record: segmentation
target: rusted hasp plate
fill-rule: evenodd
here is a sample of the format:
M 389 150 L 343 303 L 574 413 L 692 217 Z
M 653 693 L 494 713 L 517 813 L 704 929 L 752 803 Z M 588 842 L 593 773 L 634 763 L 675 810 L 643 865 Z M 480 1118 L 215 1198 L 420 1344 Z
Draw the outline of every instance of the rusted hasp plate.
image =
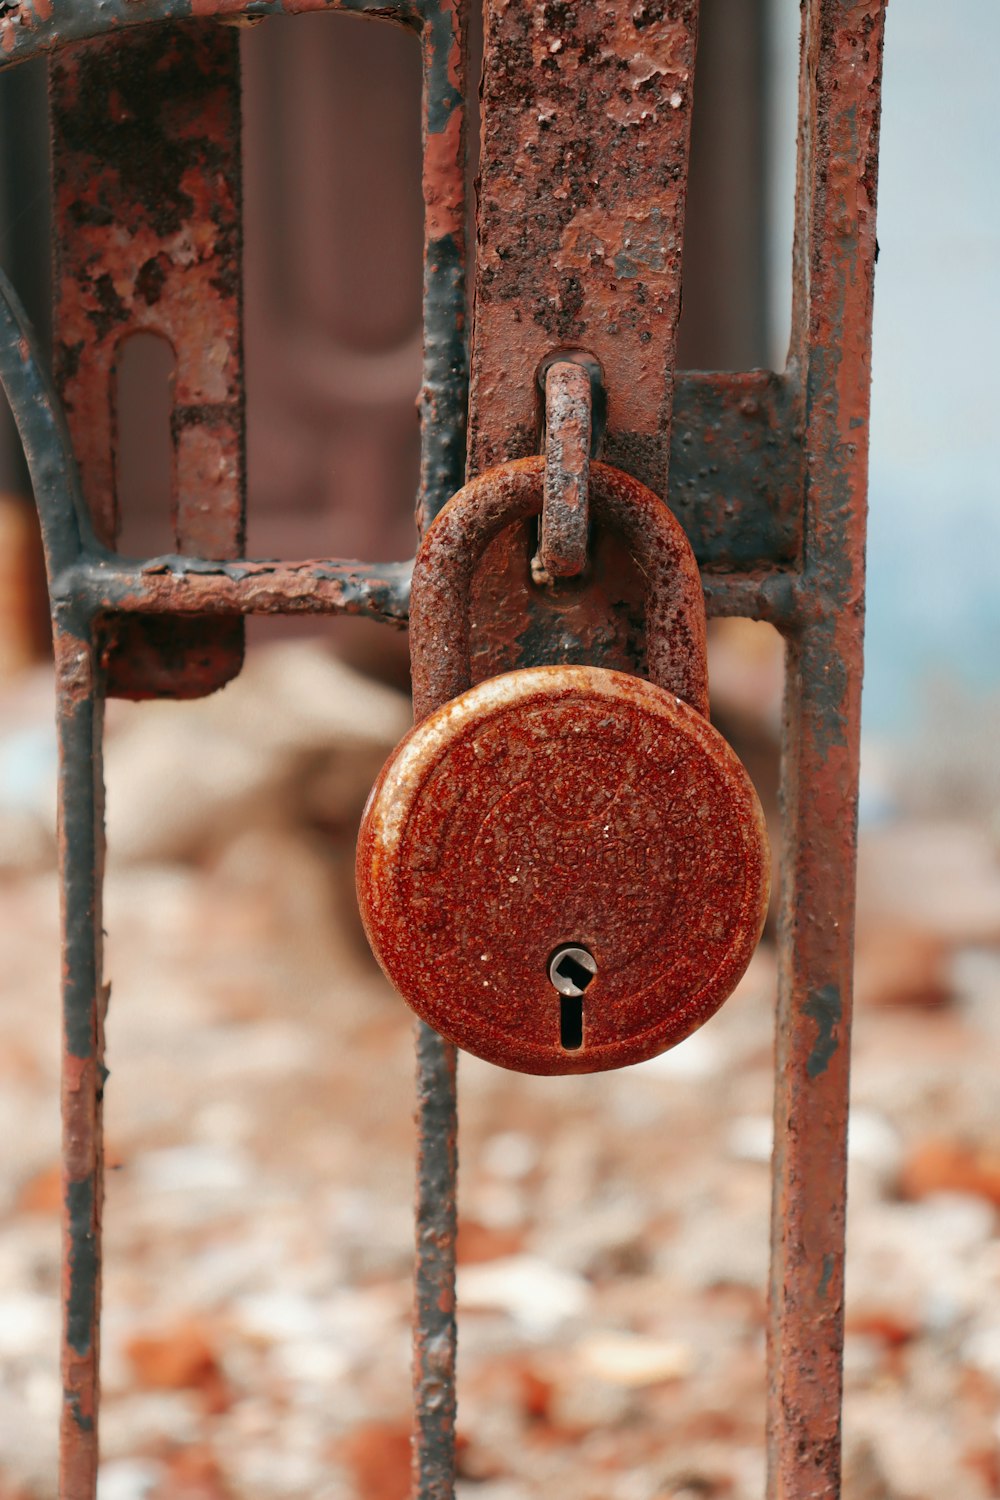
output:
M 608 398 L 604 459 L 665 494 L 695 58 L 697 0 L 639 3 L 634 0 L 591 0 L 587 5 L 487 0 L 476 289 L 469 456 L 473 473 L 536 451 L 538 428 L 534 371 L 557 348 L 584 348 L 602 363 Z
M 697 0 L 593 0 L 587 4 L 486 0 L 478 238 L 470 409 L 469 474 L 539 451 L 539 420 L 535 374 L 540 363 L 559 349 L 584 349 L 603 367 L 607 396 L 606 461 L 637 477 L 662 497 L 666 492 L 698 8 Z M 592 570 L 583 578 L 540 588 L 530 582 L 531 539 L 524 533 L 497 541 L 484 561 L 478 600 L 474 603 L 476 676 L 537 661 L 578 659 L 606 665 L 633 666 L 641 656 L 641 593 L 620 547 L 595 531 Z
M 129 335 L 144 331 L 163 336 L 174 350 L 172 521 L 177 552 L 213 559 L 240 557 L 244 541 L 244 423 L 241 319 L 241 192 L 239 46 L 237 32 L 206 20 L 161 27 L 67 47 L 51 64 L 55 250 L 54 361 L 86 500 L 100 541 L 113 548 L 118 537 L 116 388 L 122 348 Z M 136 619 L 117 623 L 109 664 L 109 692 L 124 696 L 196 696 L 215 689 L 240 670 L 242 622 Z

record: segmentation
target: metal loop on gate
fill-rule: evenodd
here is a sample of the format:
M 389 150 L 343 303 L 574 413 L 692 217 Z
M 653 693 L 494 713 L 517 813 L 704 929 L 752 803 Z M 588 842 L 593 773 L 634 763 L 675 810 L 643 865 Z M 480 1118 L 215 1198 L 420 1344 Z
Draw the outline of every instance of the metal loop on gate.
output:
M 545 474 L 538 557 L 531 564 L 536 583 L 580 575 L 586 566 L 589 528 L 589 487 L 592 432 L 592 376 L 582 364 L 560 359 L 549 366 L 545 373 Z
M 414 566 L 411 609 L 411 654 L 415 713 L 417 720 L 471 686 L 469 600 L 474 573 L 490 542 L 506 528 L 542 512 L 546 458 L 532 457 L 501 465 L 472 480 L 450 500 L 426 534 Z M 623 536 L 646 583 L 645 612 L 649 679 L 707 716 L 708 710 L 704 598 L 698 568 L 683 528 L 662 500 L 635 478 L 606 464 L 590 465 L 590 501 L 595 518 Z

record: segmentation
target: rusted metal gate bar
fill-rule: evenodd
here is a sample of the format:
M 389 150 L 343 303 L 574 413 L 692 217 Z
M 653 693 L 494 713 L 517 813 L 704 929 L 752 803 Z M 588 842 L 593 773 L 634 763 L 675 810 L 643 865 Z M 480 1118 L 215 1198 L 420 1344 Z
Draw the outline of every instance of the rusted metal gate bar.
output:
M 794 628 L 788 631 L 782 766 L 784 832 L 775 1085 L 768 1443 L 771 1492 L 777 1500 L 838 1494 L 840 1477 L 845 1201 L 861 683 L 863 658 L 864 570 L 877 162 L 884 7 L 880 0 L 805 5 L 800 74 L 798 185 L 791 371 L 801 384 L 803 540 Z
M 768 1443 L 771 1500 L 832 1500 L 839 1492 L 844 1197 L 874 211 L 883 0 L 804 0 L 793 349 L 785 373 L 674 374 L 674 357 L 698 0 L 597 0 L 586 6 L 530 0 L 487 0 L 479 236 L 468 459 L 472 472 L 539 448 L 539 366 L 557 354 L 599 362 L 608 404 L 603 456 L 666 494 L 695 547 L 710 611 L 773 620 L 789 642 L 784 749 L 785 852 L 777 1045 Z M 312 11 L 355 12 L 400 23 L 421 35 L 424 61 L 425 353 L 420 528 L 462 482 L 465 410 L 464 4 L 446 0 L 8 0 L 0 17 L 0 65 L 53 51 L 59 269 L 57 384 L 48 379 L 16 296 L 0 277 L 0 377 L 19 425 L 39 507 L 48 562 L 58 685 L 64 944 L 64 1397 L 60 1493 L 64 1500 L 93 1500 L 97 1459 L 104 985 L 101 955 L 102 707 L 107 692 L 203 692 L 238 666 L 240 616 L 250 613 L 361 613 L 399 626 L 407 620 L 410 565 L 242 560 L 242 458 L 235 45 L 214 23 Z M 441 1500 L 454 1494 L 456 1134 L 454 1051 L 424 1027 L 419 1030 L 415 1494 Z M 627 551 L 596 533 L 587 578 L 531 583 L 532 533 L 498 538 L 481 567 L 474 603 L 477 676 L 511 665 L 571 659 L 643 667 L 639 579 Z M 177 530 L 179 555 L 134 562 L 115 553 L 113 372 L 122 337 L 146 327 L 175 339 L 179 364 Z M 142 71 L 161 75 L 164 89 L 134 95 L 173 155 L 185 193 L 167 201 L 200 247 L 208 285 L 174 263 L 130 128 L 129 98 Z M 223 374 L 212 383 L 185 298 L 218 321 Z M 112 256 L 100 215 L 128 225 L 127 245 Z

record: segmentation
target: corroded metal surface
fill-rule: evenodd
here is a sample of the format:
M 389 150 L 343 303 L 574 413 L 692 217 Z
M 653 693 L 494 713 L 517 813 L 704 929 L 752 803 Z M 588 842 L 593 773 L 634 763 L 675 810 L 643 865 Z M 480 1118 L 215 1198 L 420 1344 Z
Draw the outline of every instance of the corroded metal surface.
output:
M 486 0 L 482 144 L 469 438 L 469 475 L 536 451 L 535 368 L 560 349 L 586 348 L 603 368 L 608 404 L 603 457 L 666 496 L 699 0 L 670 0 L 665 4 L 629 4 L 608 0 L 582 6 Z M 593 527 L 590 574 L 615 601 L 613 630 L 604 630 L 595 656 L 596 610 L 589 607 L 592 591 L 562 585 L 557 628 L 526 567 L 524 531 L 499 540 L 486 556 L 473 609 L 474 674 L 486 678 L 510 667 L 566 659 L 558 644 L 573 637 L 571 657 L 626 669 L 641 667 L 641 643 L 630 623 L 640 610 L 642 584 L 615 538 Z
M 608 397 L 606 461 L 633 474 L 659 493 L 665 493 L 695 57 L 697 0 L 650 4 L 597 0 L 585 6 L 487 0 L 483 85 L 483 125 L 469 450 L 472 474 L 534 451 L 536 428 L 534 370 L 550 352 L 566 347 L 590 350 L 603 367 Z
M 90 617 L 75 597 L 52 602 L 59 750 L 59 839 L 61 880 L 63 1033 L 62 1084 L 62 1338 L 61 1343 L 60 1500 L 91 1500 L 95 1493 L 98 1453 L 99 1338 L 103 1172 L 104 1015 L 107 999 L 102 973 L 103 788 L 101 770 L 103 694 Z M 41 365 L 37 341 L 7 280 L 0 272 L 0 379 L 19 429 L 39 510 L 50 583 L 76 563 L 85 547 L 96 548 L 72 456 L 68 431 L 53 388 Z
M 414 1430 L 412 1491 L 415 1500 L 454 1500 L 455 1472 L 457 1326 L 456 1321 L 456 1269 L 458 1135 L 456 1056 L 454 1046 L 422 1022 L 416 1023 L 417 1100 L 416 1264 L 413 1342 Z
M 136 613 L 146 616 L 229 617 L 252 614 L 360 615 L 403 628 L 408 618 L 412 563 L 388 563 L 379 567 L 339 559 L 284 562 L 242 559 L 227 563 L 174 556 L 151 559 L 139 565 L 111 557 L 89 561 L 73 571 L 65 586 L 62 579 L 55 584 L 54 596 L 60 599 L 65 591 L 85 600 L 95 615 L 103 617 L 105 633 L 118 629 L 123 618 Z
M 704 605 L 698 571 L 683 531 L 662 501 L 639 482 L 601 463 L 591 467 L 593 510 L 605 525 L 620 530 L 646 581 L 645 622 L 651 682 L 584 666 L 535 668 L 490 679 L 471 689 L 469 602 L 477 562 L 500 531 L 542 511 L 547 461 L 536 458 L 517 461 L 474 478 L 446 507 L 424 539 L 414 569 L 410 630 L 416 727 L 387 762 L 365 811 L 357 849 L 358 893 L 368 937 L 390 980 L 421 1017 L 455 1043 L 494 1063 L 532 1073 L 590 1072 L 641 1061 L 678 1042 L 714 1013 L 741 977 L 760 936 L 767 907 L 769 858 L 760 805 L 744 769 L 708 720 Z M 563 1044 L 562 1015 L 548 975 L 555 949 L 578 942 L 598 963 L 572 1047 Z
M 243 553 L 242 378 L 239 315 L 241 257 L 238 38 L 231 29 L 195 23 L 78 45 L 54 58 L 50 71 L 56 220 L 55 371 L 97 537 L 113 548 L 119 529 L 115 466 L 115 383 L 122 340 L 139 330 L 160 335 L 174 350 L 177 362 L 174 389 L 175 494 L 172 520 L 178 551 L 219 559 Z
M 813 0 L 805 7 L 800 91 L 800 154 L 793 353 L 803 372 L 807 395 L 804 571 L 799 626 L 789 636 L 783 752 L 784 847 L 775 1087 L 775 1137 L 769 1349 L 769 1494 L 776 1500 L 835 1500 L 840 1491 L 845 1201 L 859 740 L 863 641 L 864 555 L 877 162 L 884 0 Z
M 491 542 L 514 523 L 541 514 L 546 459 L 538 457 L 513 462 L 474 478 L 450 502 L 426 536 L 415 562 L 410 616 L 414 712 L 418 720 L 471 685 L 469 603 L 476 566 Z M 591 506 L 596 519 L 622 536 L 646 581 L 641 627 L 647 639 L 646 653 L 650 678 L 706 716 L 709 710 L 705 648 L 705 613 L 699 573 L 683 531 L 665 504 L 639 481 L 602 463 L 591 465 Z
M 175 354 L 171 428 L 173 447 L 171 524 L 178 552 L 227 559 L 244 552 L 244 412 L 241 310 L 242 252 L 239 53 L 237 33 L 205 21 L 78 44 L 59 53 L 50 68 L 55 244 L 54 365 L 83 488 L 97 536 L 113 548 L 119 533 L 117 454 L 118 371 L 126 338 L 140 331 L 163 337 Z M 214 690 L 239 671 L 242 660 L 242 626 L 236 621 L 147 623 L 134 619 L 123 626 L 108 663 L 108 690 L 118 696 L 191 696 Z
M 68 428 L 54 386 L 44 364 L 40 344 L 13 287 L 0 268 L 0 382 L 15 419 L 27 463 L 39 517 L 50 588 L 57 578 L 71 574 L 85 552 L 95 553 L 98 549 L 81 491 Z
M 767 908 L 769 859 L 763 817 L 754 789 L 737 758 L 703 715 L 653 683 L 603 669 L 573 666 L 525 669 L 480 683 L 428 716 L 408 735 L 382 772 L 362 822 L 357 861 L 359 899 L 368 937 L 389 979 L 421 1017 L 466 1050 L 501 1066 L 538 1074 L 586 1073 L 643 1061 L 682 1040 L 712 1015 L 737 984 L 759 940 Z M 567 1039 L 561 1000 L 549 977 L 552 953 L 577 943 L 597 962 L 572 1035 Z
M 343 12 L 392 21 L 417 29 L 435 30 L 443 46 L 437 56 L 442 72 L 447 72 L 448 36 L 453 29 L 452 18 L 457 9 L 455 0 L 5 0 L 4 14 L 0 19 L 0 54 L 5 61 L 18 62 L 41 53 L 55 51 L 71 43 L 166 21 L 214 18 L 233 21 L 322 12 Z
M 90 1500 L 95 1493 L 98 1462 L 98 1411 L 100 1380 L 101 1226 L 103 1199 L 103 1159 L 104 1025 L 108 996 L 102 971 L 103 791 L 101 760 L 103 699 L 100 669 L 92 644 L 78 634 L 70 619 L 61 619 L 54 629 L 60 776 L 59 827 L 64 933 L 63 959 L 62 1166 L 63 1217 L 60 1478 L 60 1500 Z
M 538 552 L 539 566 L 548 579 L 580 575 L 586 566 L 589 529 L 589 471 L 592 434 L 592 401 L 590 373 L 580 365 L 567 361 L 557 361 L 550 366 L 545 375 L 545 479 Z

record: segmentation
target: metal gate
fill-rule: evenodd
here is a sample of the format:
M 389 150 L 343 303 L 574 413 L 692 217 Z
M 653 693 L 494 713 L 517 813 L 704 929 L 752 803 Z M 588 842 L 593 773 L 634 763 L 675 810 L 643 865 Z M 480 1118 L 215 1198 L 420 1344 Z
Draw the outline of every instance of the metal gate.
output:
M 770 620 L 788 643 L 783 759 L 784 868 L 781 899 L 769 1343 L 768 1494 L 775 1500 L 818 1500 L 839 1494 L 845 1175 L 876 170 L 884 0 L 803 0 L 792 345 L 783 373 L 674 374 L 698 0 L 486 1 L 475 288 L 466 287 L 466 0 L 0 0 L 0 67 L 49 53 L 55 224 L 54 370 L 49 374 L 12 288 L 0 279 L 0 378 L 21 432 L 41 519 L 48 567 L 57 672 L 64 953 L 62 1426 L 60 1496 L 88 1500 L 97 1484 L 105 985 L 101 960 L 102 708 L 106 696 L 202 695 L 239 672 L 245 614 L 360 614 L 399 627 L 407 622 L 410 564 L 244 559 L 244 409 L 242 380 L 239 26 L 284 12 L 349 11 L 410 28 L 422 44 L 425 230 L 422 467 L 417 516 L 422 531 L 466 477 L 539 450 L 539 373 L 555 353 L 586 350 L 606 395 L 603 456 L 669 499 L 696 552 L 710 613 Z M 482 563 L 472 599 L 475 676 L 552 660 L 643 667 L 640 581 L 621 541 L 594 528 L 589 579 L 533 584 L 524 537 L 501 535 Z M 456 1079 L 454 1049 L 422 1026 L 417 1037 L 419 1119 L 414 1493 L 427 1500 L 454 1494 Z M 168 337 L 176 355 L 174 555 L 135 561 L 116 552 L 114 366 L 123 338 L 141 329 Z M 474 330 L 467 364 L 466 308 Z

